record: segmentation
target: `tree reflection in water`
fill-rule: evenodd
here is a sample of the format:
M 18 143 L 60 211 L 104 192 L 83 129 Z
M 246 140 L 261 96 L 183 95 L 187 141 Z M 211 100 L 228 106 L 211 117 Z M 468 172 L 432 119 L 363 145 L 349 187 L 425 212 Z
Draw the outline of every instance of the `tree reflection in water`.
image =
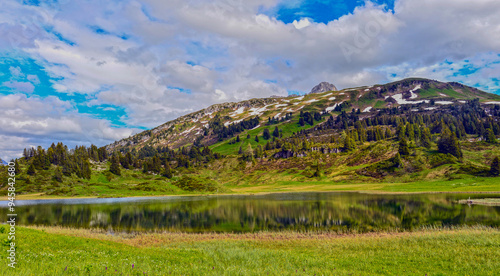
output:
M 43 225 L 85 228 L 99 228 L 117 231 L 171 231 L 194 232 L 248 232 L 265 230 L 274 231 L 286 230 L 305 231 L 313 231 L 317 230 L 365 232 L 383 230 L 409 230 L 424 226 L 437 226 L 482 225 L 494 227 L 500 227 L 500 207 L 456 204 L 457 199 L 485 197 L 480 195 L 458 194 L 379 195 L 351 193 L 293 193 L 256 196 L 218 196 L 178 197 L 116 200 L 106 199 L 102 203 L 80 204 L 65 204 L 57 203 L 28 205 L 16 207 L 20 225 Z M 6 209 L 0 209 L 1 214 L 6 216 Z M 500 197 L 500 195 L 488 195 L 488 197 Z

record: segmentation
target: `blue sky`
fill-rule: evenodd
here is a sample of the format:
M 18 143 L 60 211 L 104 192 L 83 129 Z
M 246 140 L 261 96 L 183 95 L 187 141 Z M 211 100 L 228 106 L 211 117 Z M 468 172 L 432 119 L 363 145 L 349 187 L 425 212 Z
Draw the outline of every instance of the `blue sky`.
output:
M 0 158 L 7 159 L 19 156 L 23 148 L 61 141 L 71 146 L 83 144 L 102 146 L 215 103 L 294 93 L 306 93 L 320 81 L 328 81 L 341 88 L 384 83 L 408 77 L 423 77 L 445 81 L 456 81 L 494 93 L 500 93 L 500 34 L 496 26 L 500 26 L 500 2 L 492 0 L 465 1 L 460 0 L 423 1 L 419 0 L 375 1 L 292 1 L 236 0 L 196 1 L 116 0 L 103 2 L 98 0 L 52 1 L 5 0 L 0 3 L 0 137 Z
M 281 21 L 285 23 L 291 23 L 295 20 L 299 20 L 303 18 L 311 18 L 314 22 L 328 24 L 328 22 L 338 19 L 342 16 L 353 13 L 356 7 L 361 7 L 365 5 L 365 1 L 320 1 L 284 1 L 265 12 Z M 386 5 L 385 9 L 389 11 L 394 9 L 394 1 L 376 1 L 371 2 L 381 5 Z

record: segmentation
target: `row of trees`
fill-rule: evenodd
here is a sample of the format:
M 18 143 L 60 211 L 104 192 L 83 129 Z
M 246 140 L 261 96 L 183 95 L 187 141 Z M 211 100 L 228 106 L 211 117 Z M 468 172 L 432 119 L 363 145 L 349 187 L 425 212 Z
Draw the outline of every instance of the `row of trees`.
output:
M 69 176 L 74 173 L 81 178 L 90 179 L 91 175 L 91 167 L 90 160 L 97 162 L 101 162 L 107 159 L 107 154 L 105 148 L 98 148 L 93 145 L 88 148 L 84 146 L 78 146 L 71 150 L 66 146 L 59 142 L 57 145 L 53 144 L 46 150 L 41 147 L 24 149 L 23 154 L 24 159 L 28 166 L 27 171 L 27 175 L 35 175 L 38 170 L 48 170 L 53 165 L 57 166 L 57 174 L 55 177 L 56 181 L 61 179 L 60 174 L 63 175 Z

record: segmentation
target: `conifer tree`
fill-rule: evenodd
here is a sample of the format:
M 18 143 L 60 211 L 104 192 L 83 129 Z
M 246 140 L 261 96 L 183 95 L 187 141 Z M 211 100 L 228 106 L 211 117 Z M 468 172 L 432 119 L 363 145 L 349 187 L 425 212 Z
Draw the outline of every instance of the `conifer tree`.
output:
M 243 154 L 243 156 L 242 156 L 245 161 L 251 161 L 253 160 L 254 152 L 250 143 L 249 143 Z
M 280 135 L 278 127 L 276 126 L 274 130 L 273 131 L 272 135 L 275 137 L 279 137 L 279 133 Z
M 499 176 L 500 174 L 500 163 L 499 158 L 498 156 L 494 158 L 491 164 L 490 173 L 493 176 Z
M 28 165 L 27 174 L 30 175 L 34 175 L 36 174 L 35 165 L 34 167 L 33 163 L 30 163 L 29 167 Z
M 263 138 L 266 140 L 270 139 L 271 135 L 270 134 L 269 129 L 265 128 L 267 129 L 264 129 L 263 134 Z
M 62 182 L 63 177 L 61 169 L 58 165 L 54 171 L 54 174 L 53 179 L 57 181 L 58 182 Z
M 487 129 L 486 133 L 485 137 L 486 135 L 486 142 L 494 144 L 498 142 L 497 141 L 496 137 L 492 128 L 488 128 L 490 129 Z
M 317 161 L 316 164 L 313 166 L 315 167 L 315 171 L 312 176 L 313 177 L 320 177 L 321 175 L 320 165 Z
M 410 154 L 410 150 L 406 138 L 401 138 L 399 142 L 399 146 L 398 153 L 402 156 L 406 156 Z
M 354 140 L 349 136 L 351 135 L 346 135 L 345 139 L 344 140 L 344 149 L 347 151 L 351 151 L 355 149 L 355 144 Z
M 258 135 L 255 136 L 255 140 L 258 144 L 259 140 Z
M 390 138 L 392 135 L 390 130 L 388 126 L 386 129 L 385 136 L 385 138 Z
M 109 171 L 114 174 L 117 175 L 121 175 L 121 171 L 119 162 L 118 158 L 116 154 L 113 154 L 111 159 L 111 163 Z
M 263 155 L 263 149 L 261 145 L 258 145 L 258 146 L 254 152 L 255 158 L 261 158 Z
M 461 159 L 463 155 L 457 138 L 455 133 L 451 132 L 449 129 L 445 128 L 445 129 L 442 133 L 439 141 L 438 142 L 438 148 L 439 152 L 446 154 L 450 154 L 460 159 Z
M 82 171 L 82 177 L 86 179 L 90 179 L 91 177 L 91 173 L 90 162 L 88 160 L 84 160 L 83 163 L 83 165 L 81 169 Z
M 172 170 L 168 162 L 165 162 L 165 168 L 163 170 L 162 175 L 170 180 L 173 176 Z
M 15 166 L 14 164 L 15 172 L 16 174 L 20 174 L 21 172 L 19 164 L 17 158 L 14 162 Z
M 431 134 L 429 128 L 425 127 L 421 133 L 420 141 L 421 141 L 422 146 L 423 146 L 428 149 L 431 147 Z
M 398 152 L 394 158 L 394 166 L 398 168 L 402 167 L 403 164 L 401 156 L 399 152 Z

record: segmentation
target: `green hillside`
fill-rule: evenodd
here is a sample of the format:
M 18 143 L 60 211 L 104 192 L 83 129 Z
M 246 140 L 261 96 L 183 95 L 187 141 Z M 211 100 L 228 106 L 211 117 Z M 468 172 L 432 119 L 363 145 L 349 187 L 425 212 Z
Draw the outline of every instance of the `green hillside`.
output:
M 18 159 L 18 192 L 27 194 L 40 193 L 53 196 L 113 196 L 212 193 L 249 193 L 258 192 L 320 190 L 359 190 L 389 192 L 420 191 L 500 191 L 496 157 L 500 156 L 500 96 L 491 94 L 456 83 L 444 83 L 423 79 L 407 79 L 393 83 L 281 98 L 254 99 L 237 103 L 220 104 L 179 118 L 152 129 L 104 147 L 79 147 L 70 151 L 61 144 L 54 145 L 47 149 L 26 149 L 23 158 Z M 4 187 L 0 192 L 7 194 Z

